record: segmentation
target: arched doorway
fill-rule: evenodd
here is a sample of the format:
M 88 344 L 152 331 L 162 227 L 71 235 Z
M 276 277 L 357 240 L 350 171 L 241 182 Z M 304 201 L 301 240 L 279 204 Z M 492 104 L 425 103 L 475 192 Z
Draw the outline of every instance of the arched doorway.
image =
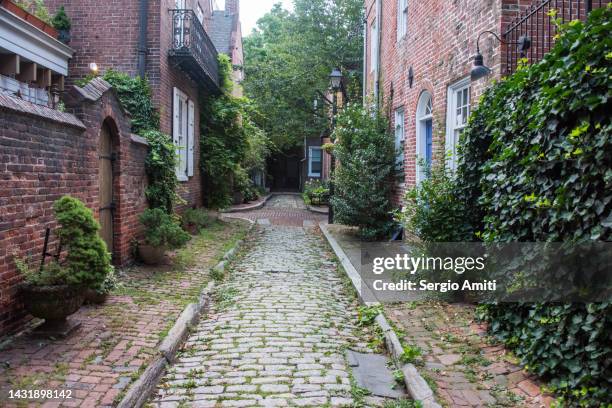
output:
M 421 95 L 418 102 L 416 116 L 417 162 L 416 167 L 417 183 L 428 177 L 430 167 L 433 160 L 433 126 L 432 99 L 431 95 L 428 91 L 424 91 Z
M 105 121 L 102 126 L 100 131 L 98 155 L 99 157 L 99 221 L 101 226 L 100 233 L 101 238 L 105 241 L 109 252 L 113 253 L 114 245 L 114 227 L 113 229 L 115 207 L 113 185 L 114 187 L 114 168 L 115 158 L 113 142 L 112 131 L 108 123 Z

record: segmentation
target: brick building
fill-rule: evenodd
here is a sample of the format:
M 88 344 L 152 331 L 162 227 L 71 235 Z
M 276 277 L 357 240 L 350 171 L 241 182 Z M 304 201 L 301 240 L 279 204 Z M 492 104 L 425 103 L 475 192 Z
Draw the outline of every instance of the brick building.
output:
M 234 96 L 239 97 L 243 95 L 243 91 L 240 85 L 244 78 L 244 58 L 242 38 L 242 30 L 240 20 L 240 12 L 239 1 L 231 0 L 225 2 L 225 6 L 223 10 L 214 10 L 212 14 L 211 31 L 211 38 L 218 52 L 228 55 L 231 60 L 233 68 L 233 81 L 235 85 L 233 91 Z
M 487 30 L 501 35 L 506 24 L 529 2 L 518 0 L 460 0 L 454 1 L 434 0 L 423 2 L 404 0 L 365 0 L 366 21 L 364 59 L 364 93 L 367 98 L 373 98 L 388 110 L 395 134 L 396 145 L 403 154 L 397 158 L 403 169 L 403 181 L 398 182 L 394 199 L 398 205 L 406 188 L 415 185 L 426 176 L 425 168 L 419 164 L 420 159 L 430 163 L 440 159 L 447 151 L 449 167 L 454 168 L 456 164 L 456 142 L 461 129 L 466 125 L 469 114 L 485 88 L 495 79 L 502 75 L 505 47 L 490 34 L 482 35 L 480 42 L 480 49 L 486 65 L 492 69 L 491 75 L 477 81 L 469 80 L 479 34 Z
M 203 96 L 218 93 L 217 52 L 209 36 L 213 12 L 211 0 L 146 0 L 110 1 L 82 0 L 67 2 L 63 0 L 46 0 L 46 4 L 52 13 L 62 4 L 72 22 L 70 46 L 76 51 L 69 65 L 70 74 L 69 83 L 90 73 L 90 63 L 96 63 L 101 73 L 110 68 L 134 76 L 144 74 L 152 86 L 154 103 L 160 114 L 160 129 L 173 137 L 180 159 L 177 176 L 181 182 L 180 193 L 188 207 L 201 206 L 203 202 L 202 185 L 199 169 L 200 102 Z

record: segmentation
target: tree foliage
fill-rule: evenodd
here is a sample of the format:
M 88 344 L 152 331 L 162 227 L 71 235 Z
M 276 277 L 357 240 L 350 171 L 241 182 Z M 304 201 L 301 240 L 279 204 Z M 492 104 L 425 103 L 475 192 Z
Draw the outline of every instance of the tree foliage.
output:
M 277 5 L 267 14 L 258 21 L 258 26 L 244 41 L 246 78 L 244 85 L 246 93 L 255 103 L 262 116 L 256 121 L 281 150 L 301 145 L 305 136 L 319 136 L 327 126 L 327 114 L 323 100 L 317 92 L 325 92 L 329 87 L 329 75 L 334 67 L 341 67 L 353 86 L 348 90 L 356 95 L 360 94 L 362 47 L 362 14 L 363 2 L 358 0 L 295 0 L 295 11 L 290 13 Z M 318 109 L 314 109 L 314 98 L 319 98 Z
M 340 164 L 336 169 L 333 181 L 335 189 L 331 202 L 337 222 L 359 227 L 361 238 L 368 240 L 383 237 L 391 231 L 393 224 L 391 213 L 392 205 L 390 200 L 392 181 L 395 174 L 395 147 L 393 137 L 390 133 L 387 118 L 379 111 L 372 111 L 360 105 L 350 103 L 338 117 L 336 128 L 333 135 L 337 141 L 333 153 Z

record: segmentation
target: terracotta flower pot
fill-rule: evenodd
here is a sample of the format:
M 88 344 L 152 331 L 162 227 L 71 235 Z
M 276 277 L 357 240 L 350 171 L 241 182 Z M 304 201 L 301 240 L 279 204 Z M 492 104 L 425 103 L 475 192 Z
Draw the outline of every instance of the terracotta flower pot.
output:
M 31 315 L 50 321 L 65 321 L 67 317 L 76 312 L 80 308 L 84 301 L 85 291 L 82 287 L 68 285 L 48 286 L 36 286 L 27 284 L 23 284 L 20 288 L 23 302 L 25 307 Z
M 144 244 L 140 244 L 138 247 L 140 257 L 143 262 L 148 265 L 157 265 L 161 263 L 164 258 L 165 252 L 167 250 L 163 247 L 155 247 L 150 245 Z

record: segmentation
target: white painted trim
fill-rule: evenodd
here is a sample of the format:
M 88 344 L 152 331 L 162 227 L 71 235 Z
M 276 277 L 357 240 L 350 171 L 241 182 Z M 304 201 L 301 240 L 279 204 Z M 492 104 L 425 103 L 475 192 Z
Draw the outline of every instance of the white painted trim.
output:
M 312 154 L 313 150 L 317 150 L 321 151 L 321 166 L 323 166 L 323 152 L 321 147 L 317 146 L 309 146 L 308 163 L 308 177 L 321 177 L 321 173 L 313 173 L 312 170 Z
M 453 142 L 452 138 L 453 138 L 454 127 L 452 124 L 454 119 L 453 115 L 456 107 L 454 101 L 455 93 L 466 88 L 470 89 L 471 81 L 469 76 L 448 86 L 447 91 L 447 103 L 446 124 L 445 147 L 445 151 L 447 155 Z M 446 166 L 453 171 L 456 169 L 457 157 L 452 156 L 447 159 Z M 471 104 L 471 91 L 468 91 L 468 104 Z
M 38 65 L 51 70 L 56 73 L 64 76 L 68 76 L 68 60 L 73 57 L 74 52 L 71 48 L 37 28 L 21 19 L 4 8 L 0 7 L 0 49 L 4 49 Z
M 187 173 L 188 177 L 194 176 L 194 167 L 195 157 L 194 153 L 195 137 L 195 105 L 192 100 L 188 100 L 188 123 L 187 158 Z

